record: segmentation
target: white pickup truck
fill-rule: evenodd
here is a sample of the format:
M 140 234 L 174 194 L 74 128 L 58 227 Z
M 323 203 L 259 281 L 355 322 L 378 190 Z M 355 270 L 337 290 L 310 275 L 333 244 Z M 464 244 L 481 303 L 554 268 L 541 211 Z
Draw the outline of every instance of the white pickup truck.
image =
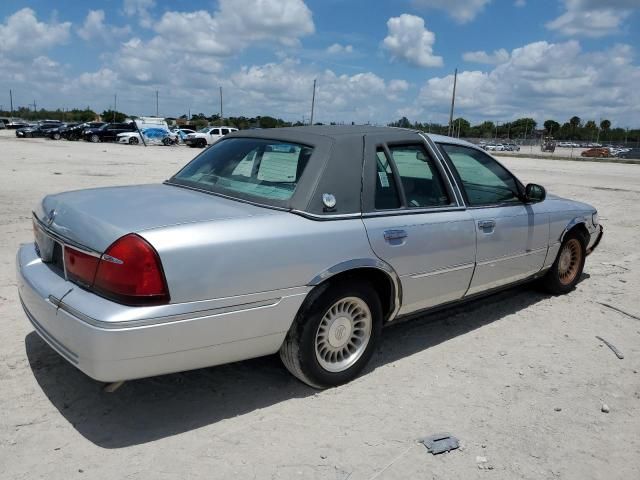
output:
M 185 142 L 188 146 L 193 147 L 203 148 L 214 143 L 227 134 L 238 130 L 237 128 L 224 126 L 218 126 L 214 127 L 206 127 L 194 133 L 190 134 L 186 137 Z

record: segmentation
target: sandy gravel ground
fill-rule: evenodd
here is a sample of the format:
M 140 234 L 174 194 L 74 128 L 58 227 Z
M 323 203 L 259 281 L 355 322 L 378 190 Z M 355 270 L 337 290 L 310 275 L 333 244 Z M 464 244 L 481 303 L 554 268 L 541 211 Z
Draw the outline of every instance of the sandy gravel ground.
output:
M 184 479 L 188 478 L 435 479 L 640 479 L 640 303 L 638 292 L 640 265 L 640 166 L 507 158 L 503 161 L 524 180 L 544 184 L 551 192 L 590 202 L 598 207 L 607 232 L 601 247 L 588 259 L 584 278 L 575 291 L 563 297 L 550 297 L 527 288 L 518 288 L 451 311 L 388 328 L 370 367 L 360 379 L 339 388 L 317 393 L 293 379 L 275 357 L 127 383 L 115 394 L 102 393 L 100 385 L 75 370 L 34 334 L 18 303 L 14 270 L 17 245 L 31 240 L 30 210 L 45 193 L 95 186 L 156 182 L 169 176 L 197 152 L 181 147 L 143 147 L 14 139 L 12 132 L 0 133 L 0 479 Z M 464 448 L 435 458 L 415 441 L 420 437 L 444 431 L 458 436 Z M 622 361 L 596 339 L 597 334 L 612 342 L 625 354 Z M 601 305 L 613 305 L 636 318 Z M 609 413 L 600 412 L 604 402 L 611 408 Z

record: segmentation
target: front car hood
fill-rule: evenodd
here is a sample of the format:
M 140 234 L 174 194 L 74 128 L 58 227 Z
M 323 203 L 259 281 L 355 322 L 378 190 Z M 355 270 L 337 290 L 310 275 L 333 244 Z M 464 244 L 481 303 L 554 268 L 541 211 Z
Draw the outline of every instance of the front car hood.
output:
M 108 246 L 123 235 L 178 224 L 219 220 L 233 218 L 274 214 L 278 211 L 208 194 L 166 184 L 153 184 L 119 187 L 112 187 L 81 190 L 46 196 L 33 212 L 37 218 L 53 232 L 73 242 L 99 252 L 104 252 Z

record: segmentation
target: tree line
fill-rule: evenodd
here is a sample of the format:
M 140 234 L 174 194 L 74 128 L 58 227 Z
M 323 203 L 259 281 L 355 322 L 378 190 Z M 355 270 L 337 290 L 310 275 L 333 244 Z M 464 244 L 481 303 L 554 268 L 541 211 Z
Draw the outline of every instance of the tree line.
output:
M 552 119 L 546 120 L 543 124 L 543 128 L 539 129 L 536 121 L 531 118 L 520 118 L 510 122 L 499 122 L 485 121 L 474 126 L 467 120 L 461 117 L 453 120 L 452 126 L 435 123 L 429 123 L 411 122 L 405 117 L 390 123 L 389 126 L 415 129 L 427 132 L 466 138 L 474 138 L 524 140 L 532 138 L 552 137 L 558 140 L 567 140 L 597 142 L 640 142 L 640 129 L 612 128 L 612 122 L 606 119 L 602 120 L 598 124 L 593 120 L 584 121 L 578 116 L 574 116 L 562 124 Z
M 395 127 L 417 129 L 425 132 L 470 138 L 526 140 L 531 138 L 552 137 L 558 140 L 568 140 L 594 142 L 640 142 L 640 129 L 629 129 L 613 126 L 610 120 L 604 119 L 597 123 L 593 120 L 583 121 L 579 116 L 574 116 L 562 124 L 552 119 L 545 120 L 540 130 L 535 119 L 524 117 L 508 122 L 497 122 L 487 121 L 474 125 L 462 117 L 454 119 L 451 130 L 446 124 L 413 122 L 404 117 L 387 125 Z M 32 121 L 49 119 L 70 122 L 82 122 L 93 121 L 100 117 L 103 121 L 122 122 L 127 118 L 138 118 L 120 111 L 105 110 L 100 115 L 88 107 L 83 108 L 47 110 L 45 109 L 35 110 L 25 107 L 20 107 L 13 111 L 13 116 Z M 253 117 L 235 116 L 220 118 L 219 114 L 206 115 L 198 112 L 189 118 L 187 114 L 177 117 L 199 128 L 209 125 L 225 125 L 241 129 L 254 128 L 272 128 L 304 125 L 301 121 L 291 122 L 272 116 L 257 116 Z M 7 117 L 11 116 L 11 112 L 0 110 L 0 116 Z

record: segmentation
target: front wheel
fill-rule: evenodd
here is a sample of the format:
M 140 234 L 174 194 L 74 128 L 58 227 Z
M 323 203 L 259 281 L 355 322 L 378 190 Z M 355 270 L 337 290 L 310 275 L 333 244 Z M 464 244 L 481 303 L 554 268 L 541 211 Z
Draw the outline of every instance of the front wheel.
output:
M 341 283 L 324 287 L 312 294 L 300 310 L 280 350 L 280 356 L 287 369 L 301 381 L 315 388 L 327 388 L 345 383 L 355 378 L 367 364 L 372 355 L 382 328 L 382 308 L 376 292 L 368 282 L 345 284 Z
M 131 137 L 129 140 L 129 144 L 132 145 L 137 145 L 139 143 L 139 139 L 135 137 Z
M 541 280 L 541 285 L 547 292 L 558 295 L 567 293 L 573 290 L 581 277 L 585 263 L 586 255 L 587 240 L 582 232 L 575 230 L 567 233 L 560 247 L 559 252 L 552 266 Z
M 60 140 L 61 136 L 60 133 L 54 133 L 53 135 L 53 139 L 56 140 Z
M 100 140 L 99 136 L 96 134 L 92 134 L 90 137 L 90 141 L 93 143 L 98 143 Z

